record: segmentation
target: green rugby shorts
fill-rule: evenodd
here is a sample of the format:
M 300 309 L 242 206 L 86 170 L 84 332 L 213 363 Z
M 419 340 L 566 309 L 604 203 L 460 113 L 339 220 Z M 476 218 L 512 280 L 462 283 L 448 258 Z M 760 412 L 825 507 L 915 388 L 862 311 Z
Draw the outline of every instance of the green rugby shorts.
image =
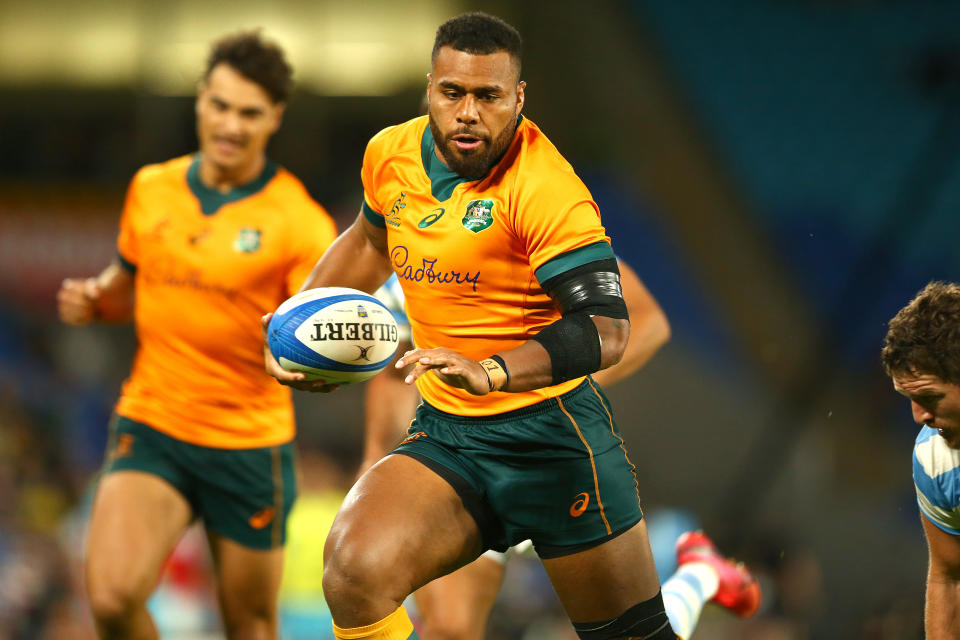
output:
M 205 527 L 248 548 L 266 550 L 282 546 L 285 541 L 287 517 L 296 496 L 296 487 L 293 444 L 289 443 L 271 447 L 232 450 L 198 446 L 171 437 L 147 425 L 116 414 L 112 420 L 104 473 L 125 470 L 143 471 L 160 477 L 168 482 L 188 500 L 195 515 L 203 520 Z
M 486 548 L 502 551 L 530 537 L 539 555 L 545 558 L 562 556 L 596 546 L 631 528 L 642 518 L 637 479 L 604 394 L 589 377 L 581 385 L 563 395 L 512 412 L 482 417 L 457 417 L 422 402 L 405 440 L 392 452 L 416 458 L 450 483 L 478 524 Z

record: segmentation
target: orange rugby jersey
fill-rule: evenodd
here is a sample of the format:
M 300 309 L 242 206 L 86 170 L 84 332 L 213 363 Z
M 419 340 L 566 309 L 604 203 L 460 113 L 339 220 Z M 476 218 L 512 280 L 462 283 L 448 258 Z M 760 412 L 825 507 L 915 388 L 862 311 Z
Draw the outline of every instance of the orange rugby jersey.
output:
M 521 117 L 514 140 L 503 159 L 481 181 L 466 181 L 451 171 L 437 158 L 426 115 L 382 131 L 369 142 L 363 161 L 364 214 L 374 224 L 387 229 L 389 257 L 402 286 L 415 345 L 422 348 L 447 347 L 476 360 L 515 348 L 559 318 L 561 314 L 539 283 L 557 274 L 598 259 L 614 257 L 590 193 L 569 164 L 534 123 Z M 458 415 L 483 416 L 514 410 L 566 392 L 581 383 L 581 378 L 550 387 L 519 393 L 496 392 L 480 398 L 445 384 L 434 374 L 420 377 L 417 388 L 426 402 L 444 411 Z
M 290 391 L 264 372 L 260 318 L 297 291 L 336 234 L 334 222 L 291 173 L 269 162 L 259 178 L 224 195 L 205 187 L 199 179 L 199 154 L 141 168 L 130 184 L 121 220 L 118 247 L 122 264 L 135 272 L 135 322 L 139 345 L 134 364 L 116 407 L 117 413 L 189 443 L 220 448 L 245 448 L 269 446 L 290 441 L 295 433 Z

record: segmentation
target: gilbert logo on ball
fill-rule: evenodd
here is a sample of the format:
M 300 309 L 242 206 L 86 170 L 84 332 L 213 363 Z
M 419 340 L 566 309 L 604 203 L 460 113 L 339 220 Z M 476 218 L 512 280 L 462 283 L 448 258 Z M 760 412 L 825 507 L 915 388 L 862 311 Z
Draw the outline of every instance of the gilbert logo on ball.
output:
M 284 369 L 305 372 L 309 379 L 316 379 L 339 384 L 360 382 L 373 376 L 390 363 L 398 346 L 398 327 L 390 310 L 374 297 L 358 290 L 341 287 L 329 287 L 308 290 L 295 295 L 280 305 L 269 322 L 267 333 L 268 344 L 271 352 Z

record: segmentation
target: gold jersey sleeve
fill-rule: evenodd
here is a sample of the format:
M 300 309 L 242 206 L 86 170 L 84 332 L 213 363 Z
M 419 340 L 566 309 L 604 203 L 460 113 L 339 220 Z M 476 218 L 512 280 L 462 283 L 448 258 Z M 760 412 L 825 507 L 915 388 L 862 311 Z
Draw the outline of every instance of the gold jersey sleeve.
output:
M 259 180 L 222 199 L 197 183 L 197 158 L 189 156 L 142 168 L 131 182 L 120 223 L 117 249 L 124 264 L 135 271 L 135 324 L 139 345 L 134 364 L 116 407 L 117 412 L 189 443 L 220 448 L 244 448 L 270 446 L 288 441 L 295 435 L 290 392 L 263 371 L 260 319 L 297 290 L 337 233 L 332 219 L 290 172 L 270 164 Z

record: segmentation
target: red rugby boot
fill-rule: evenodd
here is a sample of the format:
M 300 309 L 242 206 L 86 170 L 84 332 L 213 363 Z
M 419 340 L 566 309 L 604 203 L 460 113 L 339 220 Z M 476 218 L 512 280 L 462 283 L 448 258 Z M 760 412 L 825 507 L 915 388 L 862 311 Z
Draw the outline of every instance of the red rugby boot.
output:
M 707 535 L 701 531 L 683 533 L 678 539 L 675 546 L 678 566 L 691 562 L 703 562 L 713 567 L 718 575 L 719 584 L 717 592 L 711 600 L 741 617 L 750 617 L 758 610 L 761 600 L 761 591 L 759 585 L 746 566 L 722 555 Z

